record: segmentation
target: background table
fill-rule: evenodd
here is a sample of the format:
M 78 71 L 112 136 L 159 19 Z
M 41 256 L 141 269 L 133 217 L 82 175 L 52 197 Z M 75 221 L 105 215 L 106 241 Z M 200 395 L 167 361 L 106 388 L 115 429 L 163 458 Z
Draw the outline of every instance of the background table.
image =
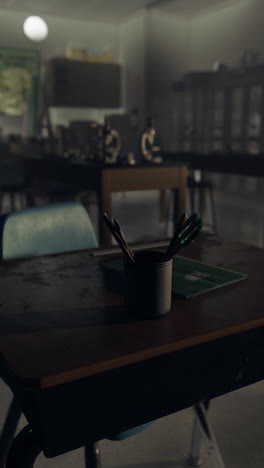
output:
M 143 190 L 160 190 L 162 194 L 166 189 L 172 189 L 174 193 L 173 223 L 176 224 L 181 214 L 186 211 L 186 192 L 187 168 L 184 163 L 172 162 L 164 163 L 163 165 L 155 164 L 135 165 L 137 166 L 106 165 L 67 159 L 56 156 L 26 156 L 25 152 L 19 153 L 5 153 L 5 158 L 16 158 L 22 166 L 20 171 L 23 171 L 25 179 L 25 185 L 30 188 L 33 194 L 39 192 L 40 186 L 45 192 L 45 184 L 48 186 L 49 181 L 60 183 L 69 184 L 73 186 L 79 187 L 80 191 L 92 191 L 96 192 L 98 201 L 98 212 L 99 240 L 100 246 L 111 246 L 111 235 L 103 220 L 102 215 L 106 211 L 111 218 L 112 212 L 112 202 L 111 197 L 113 192 L 119 192 Z
M 215 153 L 205 154 L 199 153 L 167 152 L 163 152 L 162 154 L 165 160 L 172 162 L 181 162 L 187 164 L 190 169 L 199 169 L 203 171 L 249 176 L 260 177 L 264 177 L 264 155 L 240 154 L 220 154 Z
M 171 163 L 163 166 L 157 165 L 151 165 L 130 167 L 110 166 L 73 162 L 68 162 L 62 159 L 43 160 L 29 159 L 25 160 L 25 168 L 26 174 L 30 175 L 31 182 L 34 178 L 33 185 L 38 186 L 39 180 L 50 177 L 59 182 L 69 183 L 77 185 L 87 190 L 96 191 L 98 198 L 98 209 L 99 241 L 101 246 L 111 246 L 111 235 L 102 218 L 102 213 L 107 212 L 110 217 L 112 216 L 112 204 L 111 197 L 112 193 L 117 192 L 144 190 L 152 190 L 173 189 L 174 193 L 174 226 L 180 216 L 186 209 L 186 191 L 187 169 L 185 165 L 180 163 Z

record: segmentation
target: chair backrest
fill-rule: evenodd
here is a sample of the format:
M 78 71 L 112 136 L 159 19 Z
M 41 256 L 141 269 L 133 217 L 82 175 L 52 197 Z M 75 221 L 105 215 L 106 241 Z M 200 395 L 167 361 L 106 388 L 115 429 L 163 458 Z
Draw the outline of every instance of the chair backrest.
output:
M 87 212 L 82 204 L 78 202 L 66 202 L 50 205 L 30 208 L 6 214 L 0 218 L 1 259 L 12 259 L 78 250 L 97 247 L 97 243 L 94 230 Z

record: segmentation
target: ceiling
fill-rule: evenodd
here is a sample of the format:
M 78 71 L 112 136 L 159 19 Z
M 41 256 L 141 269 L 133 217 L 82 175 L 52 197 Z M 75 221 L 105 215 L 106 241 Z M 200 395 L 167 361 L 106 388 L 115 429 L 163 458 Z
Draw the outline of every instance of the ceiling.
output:
M 55 0 L 0 0 L 0 8 L 12 11 L 18 11 L 40 15 L 58 16 L 68 18 L 83 19 L 113 23 L 118 23 L 133 14 L 146 8 L 154 8 L 170 14 L 181 15 L 195 15 L 212 8 L 225 6 L 242 0 Z
M 229 5 L 239 2 L 241 0 L 175 0 L 167 1 L 165 0 L 162 6 L 162 10 L 171 14 L 172 13 L 190 16 L 199 14 L 203 12 L 219 8 L 227 7 Z

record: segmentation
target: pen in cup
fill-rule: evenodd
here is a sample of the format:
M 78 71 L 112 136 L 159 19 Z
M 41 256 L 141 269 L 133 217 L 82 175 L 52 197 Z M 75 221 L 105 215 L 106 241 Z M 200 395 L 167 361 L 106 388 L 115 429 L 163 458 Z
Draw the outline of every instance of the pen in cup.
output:
M 115 224 L 111 221 L 106 213 L 104 213 L 103 218 L 113 236 L 117 242 L 126 257 L 130 262 L 135 263 L 135 259 L 133 253 L 128 246 L 123 235 L 119 233 L 122 232 L 120 227 L 117 221 L 115 219 Z M 119 228 L 117 226 L 118 224 Z
M 165 254 L 165 260 L 169 260 L 171 258 L 182 248 L 186 246 L 193 241 L 202 228 L 203 222 L 198 213 L 195 213 L 186 219 L 187 216 L 184 214 L 182 216 Z
M 174 245 L 178 238 L 178 237 L 183 225 L 187 218 L 187 213 L 184 213 L 181 217 L 177 226 L 174 234 L 172 238 L 165 254 L 165 258 L 166 260 L 169 259 L 172 253 Z
M 114 218 L 113 221 L 115 227 L 122 240 L 126 247 L 129 252 L 133 258 L 135 258 L 134 254 L 130 248 L 129 247 L 127 243 L 123 232 L 121 227 L 116 218 Z

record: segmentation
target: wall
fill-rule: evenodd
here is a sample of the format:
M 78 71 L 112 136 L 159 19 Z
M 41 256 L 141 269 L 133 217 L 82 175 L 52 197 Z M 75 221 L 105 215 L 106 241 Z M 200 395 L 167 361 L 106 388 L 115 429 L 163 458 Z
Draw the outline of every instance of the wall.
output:
M 264 62 L 263 40 L 264 36 L 263 24 L 264 4 L 263 0 L 241 0 L 237 2 L 225 3 L 213 9 L 205 11 L 198 15 L 191 17 L 170 16 L 154 10 L 149 11 L 146 22 L 146 111 L 148 115 L 152 115 L 156 121 L 158 131 L 161 137 L 161 145 L 169 149 L 173 144 L 170 136 L 173 130 L 173 104 L 171 96 L 172 83 L 181 77 L 186 71 L 212 69 L 214 62 L 224 63 L 234 67 L 238 66 L 244 50 L 254 50 L 259 54 L 260 60 Z M 247 178 L 223 175 L 214 177 L 219 188 L 225 186 L 229 191 L 250 193 L 254 195 L 261 193 L 263 183 L 262 179 Z
M 190 39 L 189 60 L 188 66 L 189 70 L 197 70 L 212 69 L 212 65 L 216 62 L 224 63 L 230 66 L 237 67 L 244 50 L 253 50 L 258 53 L 261 61 L 264 62 L 264 52 L 263 47 L 264 33 L 263 26 L 264 4 L 263 0 L 240 0 L 240 2 L 196 17 L 189 21 L 189 35 Z M 230 191 L 256 195 L 263 193 L 263 180 L 249 177 L 223 176 L 217 176 L 213 178 L 219 188 L 224 188 Z
M 146 123 L 145 93 L 146 65 L 146 12 L 141 12 L 128 19 L 120 25 L 120 57 L 121 61 L 124 65 L 123 74 L 123 97 L 124 107 L 131 116 L 131 124 L 134 128 L 131 136 L 133 151 L 137 154 L 139 136 Z
M 240 57 L 245 49 L 252 49 L 258 51 L 264 60 L 263 42 L 264 36 L 263 26 L 264 2 L 261 0 L 241 0 L 240 2 L 196 17 L 189 21 L 189 27 L 190 47 L 188 68 L 193 69 L 211 69 L 213 64 L 217 62 L 225 63 L 231 66 L 238 66 Z
M 146 61 L 147 67 L 147 75 L 148 103 L 153 95 L 160 98 L 172 89 L 172 83 L 178 79 L 186 69 L 188 65 L 189 44 L 188 23 L 184 18 L 171 17 L 167 14 L 163 14 L 155 11 L 150 11 L 148 15 L 147 28 L 147 57 Z
M 24 20 L 33 12 L 24 13 L 18 12 L 12 12 L 0 9 L 0 47 L 6 47 L 32 49 L 39 50 L 43 61 L 51 57 L 64 55 L 65 49 L 68 47 L 82 48 L 92 55 L 99 55 L 110 50 L 114 53 L 118 62 L 120 62 L 120 47 L 119 26 L 109 24 L 65 19 L 57 17 L 43 16 L 49 27 L 49 33 L 48 37 L 45 41 L 38 43 L 34 43 L 25 37 L 22 29 Z M 103 109 L 99 110 L 95 109 L 59 109 L 51 108 L 51 118 L 53 124 L 65 124 L 72 119 L 95 119 L 102 122 L 105 114 L 110 113 L 121 112 L 122 110 Z M 5 132 L 8 133 L 8 128 Z
M 101 110 L 93 109 L 65 109 L 51 108 L 51 119 L 53 124 L 66 124 L 71 119 L 94 119 L 102 122 L 105 114 L 109 114 L 127 112 L 131 113 L 134 109 L 138 109 L 138 129 L 134 133 L 134 142 L 138 140 L 140 133 L 146 124 L 146 115 L 154 115 L 162 131 L 162 124 L 166 110 L 166 97 L 171 87 L 172 82 L 177 79 L 185 68 L 186 56 L 186 45 L 187 37 L 184 22 L 180 20 L 153 11 L 149 12 L 144 11 L 134 15 L 120 25 L 115 25 L 65 19 L 57 17 L 44 17 L 49 27 L 49 37 L 41 43 L 33 43 L 24 36 L 22 26 L 25 19 L 31 12 L 25 13 L 0 10 L 0 42 L 1 46 L 35 49 L 40 50 L 42 61 L 54 56 L 63 55 L 68 46 L 83 48 L 92 54 L 100 54 L 108 50 L 112 50 L 123 67 L 123 109 L 112 109 Z
M 161 141 L 161 145 L 167 148 L 170 146 L 170 124 L 172 120 L 169 110 L 170 109 L 169 102 L 173 84 L 188 68 L 189 39 L 188 30 L 188 22 L 183 18 L 179 18 L 153 10 L 149 12 L 147 22 L 146 32 L 147 36 L 146 77 L 146 97 L 147 113 L 154 118 Z
M 83 48 L 92 54 L 100 54 L 111 49 L 115 54 L 119 60 L 119 29 L 117 25 L 84 21 L 73 20 L 56 17 L 43 16 L 49 27 L 49 35 L 47 39 L 40 43 L 34 43 L 25 37 L 22 29 L 24 20 L 33 12 L 24 13 L 18 12 L 12 12 L 0 9 L 0 41 L 1 47 L 9 47 L 34 49 L 38 49 L 41 53 L 42 59 L 44 60 L 50 57 L 64 54 L 65 48 L 69 46 Z
M 123 92 L 125 109 L 131 114 L 134 108 L 139 110 L 138 131 L 134 131 L 134 151 L 136 152 L 140 133 L 146 127 L 147 116 L 152 116 L 155 120 L 161 141 L 168 148 L 170 136 L 168 123 L 168 101 L 172 88 L 172 83 L 176 80 L 186 71 L 188 62 L 188 38 L 187 21 L 182 18 L 171 17 L 154 10 L 147 10 L 131 17 L 120 25 L 120 55 L 121 61 L 124 65 L 124 87 Z

